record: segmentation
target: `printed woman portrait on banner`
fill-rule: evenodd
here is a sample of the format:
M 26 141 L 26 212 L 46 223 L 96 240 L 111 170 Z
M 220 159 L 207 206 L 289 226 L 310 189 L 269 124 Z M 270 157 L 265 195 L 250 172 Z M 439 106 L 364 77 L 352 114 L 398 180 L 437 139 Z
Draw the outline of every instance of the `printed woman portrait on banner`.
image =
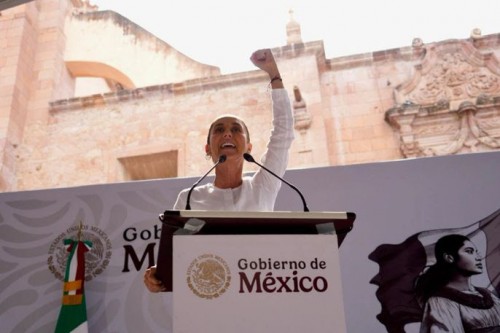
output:
M 386 328 L 388 333 L 443 332 L 470 332 L 469 329 L 475 328 L 474 332 L 500 332 L 500 327 L 495 327 L 496 323 L 483 318 L 483 312 L 471 310 L 463 313 L 466 305 L 451 301 L 454 299 L 474 306 L 487 307 L 493 311 L 498 311 L 498 294 L 500 290 L 500 238 L 497 233 L 500 228 L 500 209 L 487 217 L 466 227 L 423 231 L 413 235 L 400 244 L 381 244 L 369 255 L 369 259 L 379 264 L 379 272 L 370 282 L 378 286 L 376 295 L 381 305 L 381 311 L 377 318 Z M 454 324 L 462 323 L 462 316 L 472 315 L 472 321 L 461 328 L 447 328 L 445 323 L 435 324 L 430 331 L 427 326 L 432 325 L 428 315 L 432 304 L 439 296 L 441 300 L 449 295 L 449 306 L 440 307 L 440 312 L 453 312 L 458 318 L 453 319 Z M 467 285 L 474 297 L 464 296 L 461 289 L 455 293 L 447 288 L 443 295 L 436 290 L 458 285 Z M 429 272 L 440 271 L 443 276 L 435 280 Z M 451 261 L 452 257 L 454 262 L 444 266 L 443 260 Z M 445 313 L 439 313 L 435 318 L 444 317 Z M 466 262 L 474 267 L 464 266 Z M 426 285 L 434 286 L 428 290 Z M 483 329 L 486 324 L 491 326 Z
M 458 234 L 451 234 L 442 237 L 435 243 L 435 263 L 431 266 L 417 279 L 416 290 L 417 299 L 424 309 L 420 333 L 441 332 L 500 332 L 500 299 L 490 290 L 472 285 L 472 277 L 481 274 L 483 270 L 483 258 L 476 246 L 468 237 Z

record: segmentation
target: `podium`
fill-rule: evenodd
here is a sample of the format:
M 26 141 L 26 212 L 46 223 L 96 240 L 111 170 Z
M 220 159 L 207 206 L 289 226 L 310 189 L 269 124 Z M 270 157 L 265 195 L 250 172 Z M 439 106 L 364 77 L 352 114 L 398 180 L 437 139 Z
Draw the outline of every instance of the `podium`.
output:
M 305 332 L 346 332 L 345 324 L 338 249 L 347 233 L 352 229 L 356 214 L 348 212 L 233 212 L 211 211 L 181 211 L 167 210 L 159 218 L 163 222 L 157 263 L 157 276 L 173 294 L 173 332 Z

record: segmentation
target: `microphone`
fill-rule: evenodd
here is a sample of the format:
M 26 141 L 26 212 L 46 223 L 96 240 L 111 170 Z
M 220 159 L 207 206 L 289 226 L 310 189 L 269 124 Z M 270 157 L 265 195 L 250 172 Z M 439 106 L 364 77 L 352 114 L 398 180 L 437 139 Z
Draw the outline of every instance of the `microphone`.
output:
M 223 154 L 224 155 L 220 155 L 218 161 L 209 169 L 207 173 L 203 175 L 200 179 L 193 184 L 188 193 L 186 205 L 185 210 L 191 210 L 190 202 L 190 198 L 193 190 L 215 167 L 221 163 L 225 162 L 227 158 L 227 156 Z
M 299 194 L 302 201 L 303 205 L 304 212 L 309 212 L 309 209 L 303 196 L 299 189 L 276 174 L 264 166 L 257 162 L 255 160 L 249 153 L 244 153 L 243 156 L 246 161 L 251 162 L 256 164 L 277 178 L 289 186 L 293 189 Z

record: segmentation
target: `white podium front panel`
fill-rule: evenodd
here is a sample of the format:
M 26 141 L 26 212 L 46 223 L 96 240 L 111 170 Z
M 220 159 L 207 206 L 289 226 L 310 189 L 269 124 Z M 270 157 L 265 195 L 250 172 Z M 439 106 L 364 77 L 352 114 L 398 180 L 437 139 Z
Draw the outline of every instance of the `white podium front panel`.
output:
M 193 235 L 191 236 L 173 236 L 173 333 L 187 333 L 212 332 L 223 333 L 246 332 L 250 333 L 277 332 L 316 332 L 342 333 L 346 331 L 341 287 L 337 237 L 332 235 Z

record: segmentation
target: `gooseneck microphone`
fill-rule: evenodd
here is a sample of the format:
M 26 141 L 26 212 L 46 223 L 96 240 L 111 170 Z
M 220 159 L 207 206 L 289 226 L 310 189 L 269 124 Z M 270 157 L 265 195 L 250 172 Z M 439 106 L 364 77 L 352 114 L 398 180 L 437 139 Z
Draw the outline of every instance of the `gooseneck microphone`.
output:
M 210 168 L 206 174 L 205 174 L 193 184 L 189 191 L 187 196 L 187 200 L 185 210 L 191 210 L 190 202 L 190 198 L 193 190 L 217 165 L 226 161 L 227 157 L 226 155 L 220 155 L 217 162 Z
M 257 164 L 259 166 L 263 169 L 271 174 L 289 186 L 293 189 L 299 194 L 303 204 L 303 208 L 304 212 L 309 212 L 309 208 L 308 208 L 305 200 L 303 195 L 302 194 L 299 189 L 276 174 L 261 164 L 255 161 L 255 159 L 248 153 L 244 153 L 243 156 L 246 161 Z

